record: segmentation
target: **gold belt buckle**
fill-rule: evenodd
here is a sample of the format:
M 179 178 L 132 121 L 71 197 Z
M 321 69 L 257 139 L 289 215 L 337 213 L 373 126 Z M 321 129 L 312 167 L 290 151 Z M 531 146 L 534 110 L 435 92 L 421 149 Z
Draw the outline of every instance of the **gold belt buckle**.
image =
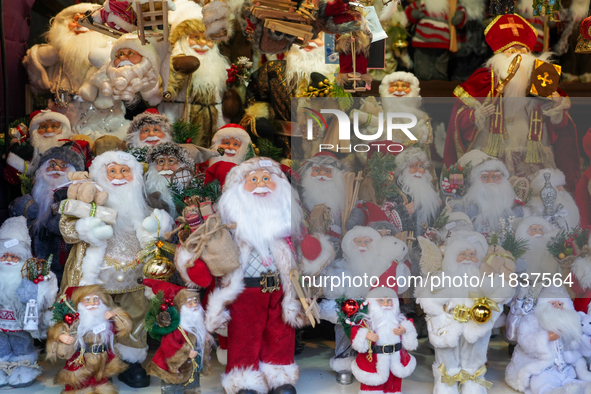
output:
M 262 293 L 278 291 L 280 290 L 280 277 L 278 271 L 269 271 L 262 274 L 262 278 L 260 282 L 262 289 Z
M 464 305 L 456 305 L 454 308 L 453 315 L 455 320 L 461 323 L 465 323 L 469 321 L 470 317 L 470 308 L 469 308 Z

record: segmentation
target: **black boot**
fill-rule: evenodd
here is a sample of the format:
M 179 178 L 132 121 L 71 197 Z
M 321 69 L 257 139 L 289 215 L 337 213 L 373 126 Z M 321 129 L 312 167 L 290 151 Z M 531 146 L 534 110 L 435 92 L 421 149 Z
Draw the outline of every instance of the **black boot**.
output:
M 268 393 L 270 394 L 297 394 L 297 392 L 294 386 L 290 384 L 286 384 L 281 386 L 280 386 L 273 389 Z
M 150 386 L 150 376 L 147 375 L 146 370 L 142 367 L 140 363 L 130 363 L 128 369 L 118 375 L 119 380 L 128 386 L 134 388 L 144 388 Z

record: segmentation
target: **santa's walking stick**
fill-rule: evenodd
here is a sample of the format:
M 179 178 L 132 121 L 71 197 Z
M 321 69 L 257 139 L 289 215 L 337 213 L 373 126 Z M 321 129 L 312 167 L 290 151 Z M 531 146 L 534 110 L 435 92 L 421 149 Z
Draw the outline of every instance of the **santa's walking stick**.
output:
M 549 27 L 549 20 L 550 18 L 547 14 L 544 18 L 543 33 L 543 52 L 545 52 L 549 50 L 549 40 L 550 36 Z
M 448 13 L 449 25 L 450 44 L 449 48 L 450 52 L 454 53 L 458 51 L 457 38 L 456 27 L 452 24 L 452 20 L 457 8 L 457 0 L 450 0 L 449 3 L 449 15 Z
M 500 81 L 492 98 L 490 101 L 490 105 L 496 105 L 500 97 L 503 93 L 506 86 L 513 78 L 517 72 L 520 66 L 521 60 L 522 60 L 521 55 L 517 54 L 508 67 L 508 75 L 504 80 Z M 473 140 L 470 144 L 467 151 L 470 151 L 476 141 L 481 129 L 477 127 Z M 482 106 L 485 106 L 489 98 L 487 97 L 484 102 Z
M 311 300 L 311 304 L 308 304 L 307 298 L 302 287 L 300 283 L 300 276 L 298 271 L 294 269 L 290 273 L 290 278 L 293 286 L 307 316 L 312 326 L 315 327 L 316 321 L 320 322 L 319 308 L 315 297 Z

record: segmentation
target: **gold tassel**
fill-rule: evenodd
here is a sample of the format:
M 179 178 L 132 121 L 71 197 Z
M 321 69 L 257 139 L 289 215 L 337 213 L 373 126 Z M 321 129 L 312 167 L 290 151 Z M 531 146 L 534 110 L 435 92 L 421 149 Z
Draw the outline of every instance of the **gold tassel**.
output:
M 504 153 L 505 147 L 504 138 L 502 133 L 490 133 L 486 148 L 482 151 L 490 156 L 497 157 L 501 157 Z
M 84 357 L 85 349 L 83 348 L 81 348 L 79 356 L 74 360 L 73 360 L 72 364 L 76 366 L 83 366 L 84 364 Z

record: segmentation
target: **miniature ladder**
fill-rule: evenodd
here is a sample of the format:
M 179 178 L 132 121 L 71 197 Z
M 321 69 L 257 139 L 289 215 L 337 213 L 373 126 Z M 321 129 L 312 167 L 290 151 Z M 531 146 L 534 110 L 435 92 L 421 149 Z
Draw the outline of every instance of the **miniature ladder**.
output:
M 160 10 L 156 9 L 154 0 L 150 0 L 146 3 L 149 7 L 149 11 L 143 11 L 142 6 L 139 1 L 136 1 L 136 7 L 138 31 L 138 36 L 143 46 L 146 42 L 146 38 L 157 38 L 157 41 L 168 41 L 169 34 L 168 17 L 168 4 L 166 0 L 156 2 L 162 4 Z M 146 26 L 153 29 L 149 32 L 145 31 Z M 158 32 L 159 26 L 162 26 L 162 32 Z

